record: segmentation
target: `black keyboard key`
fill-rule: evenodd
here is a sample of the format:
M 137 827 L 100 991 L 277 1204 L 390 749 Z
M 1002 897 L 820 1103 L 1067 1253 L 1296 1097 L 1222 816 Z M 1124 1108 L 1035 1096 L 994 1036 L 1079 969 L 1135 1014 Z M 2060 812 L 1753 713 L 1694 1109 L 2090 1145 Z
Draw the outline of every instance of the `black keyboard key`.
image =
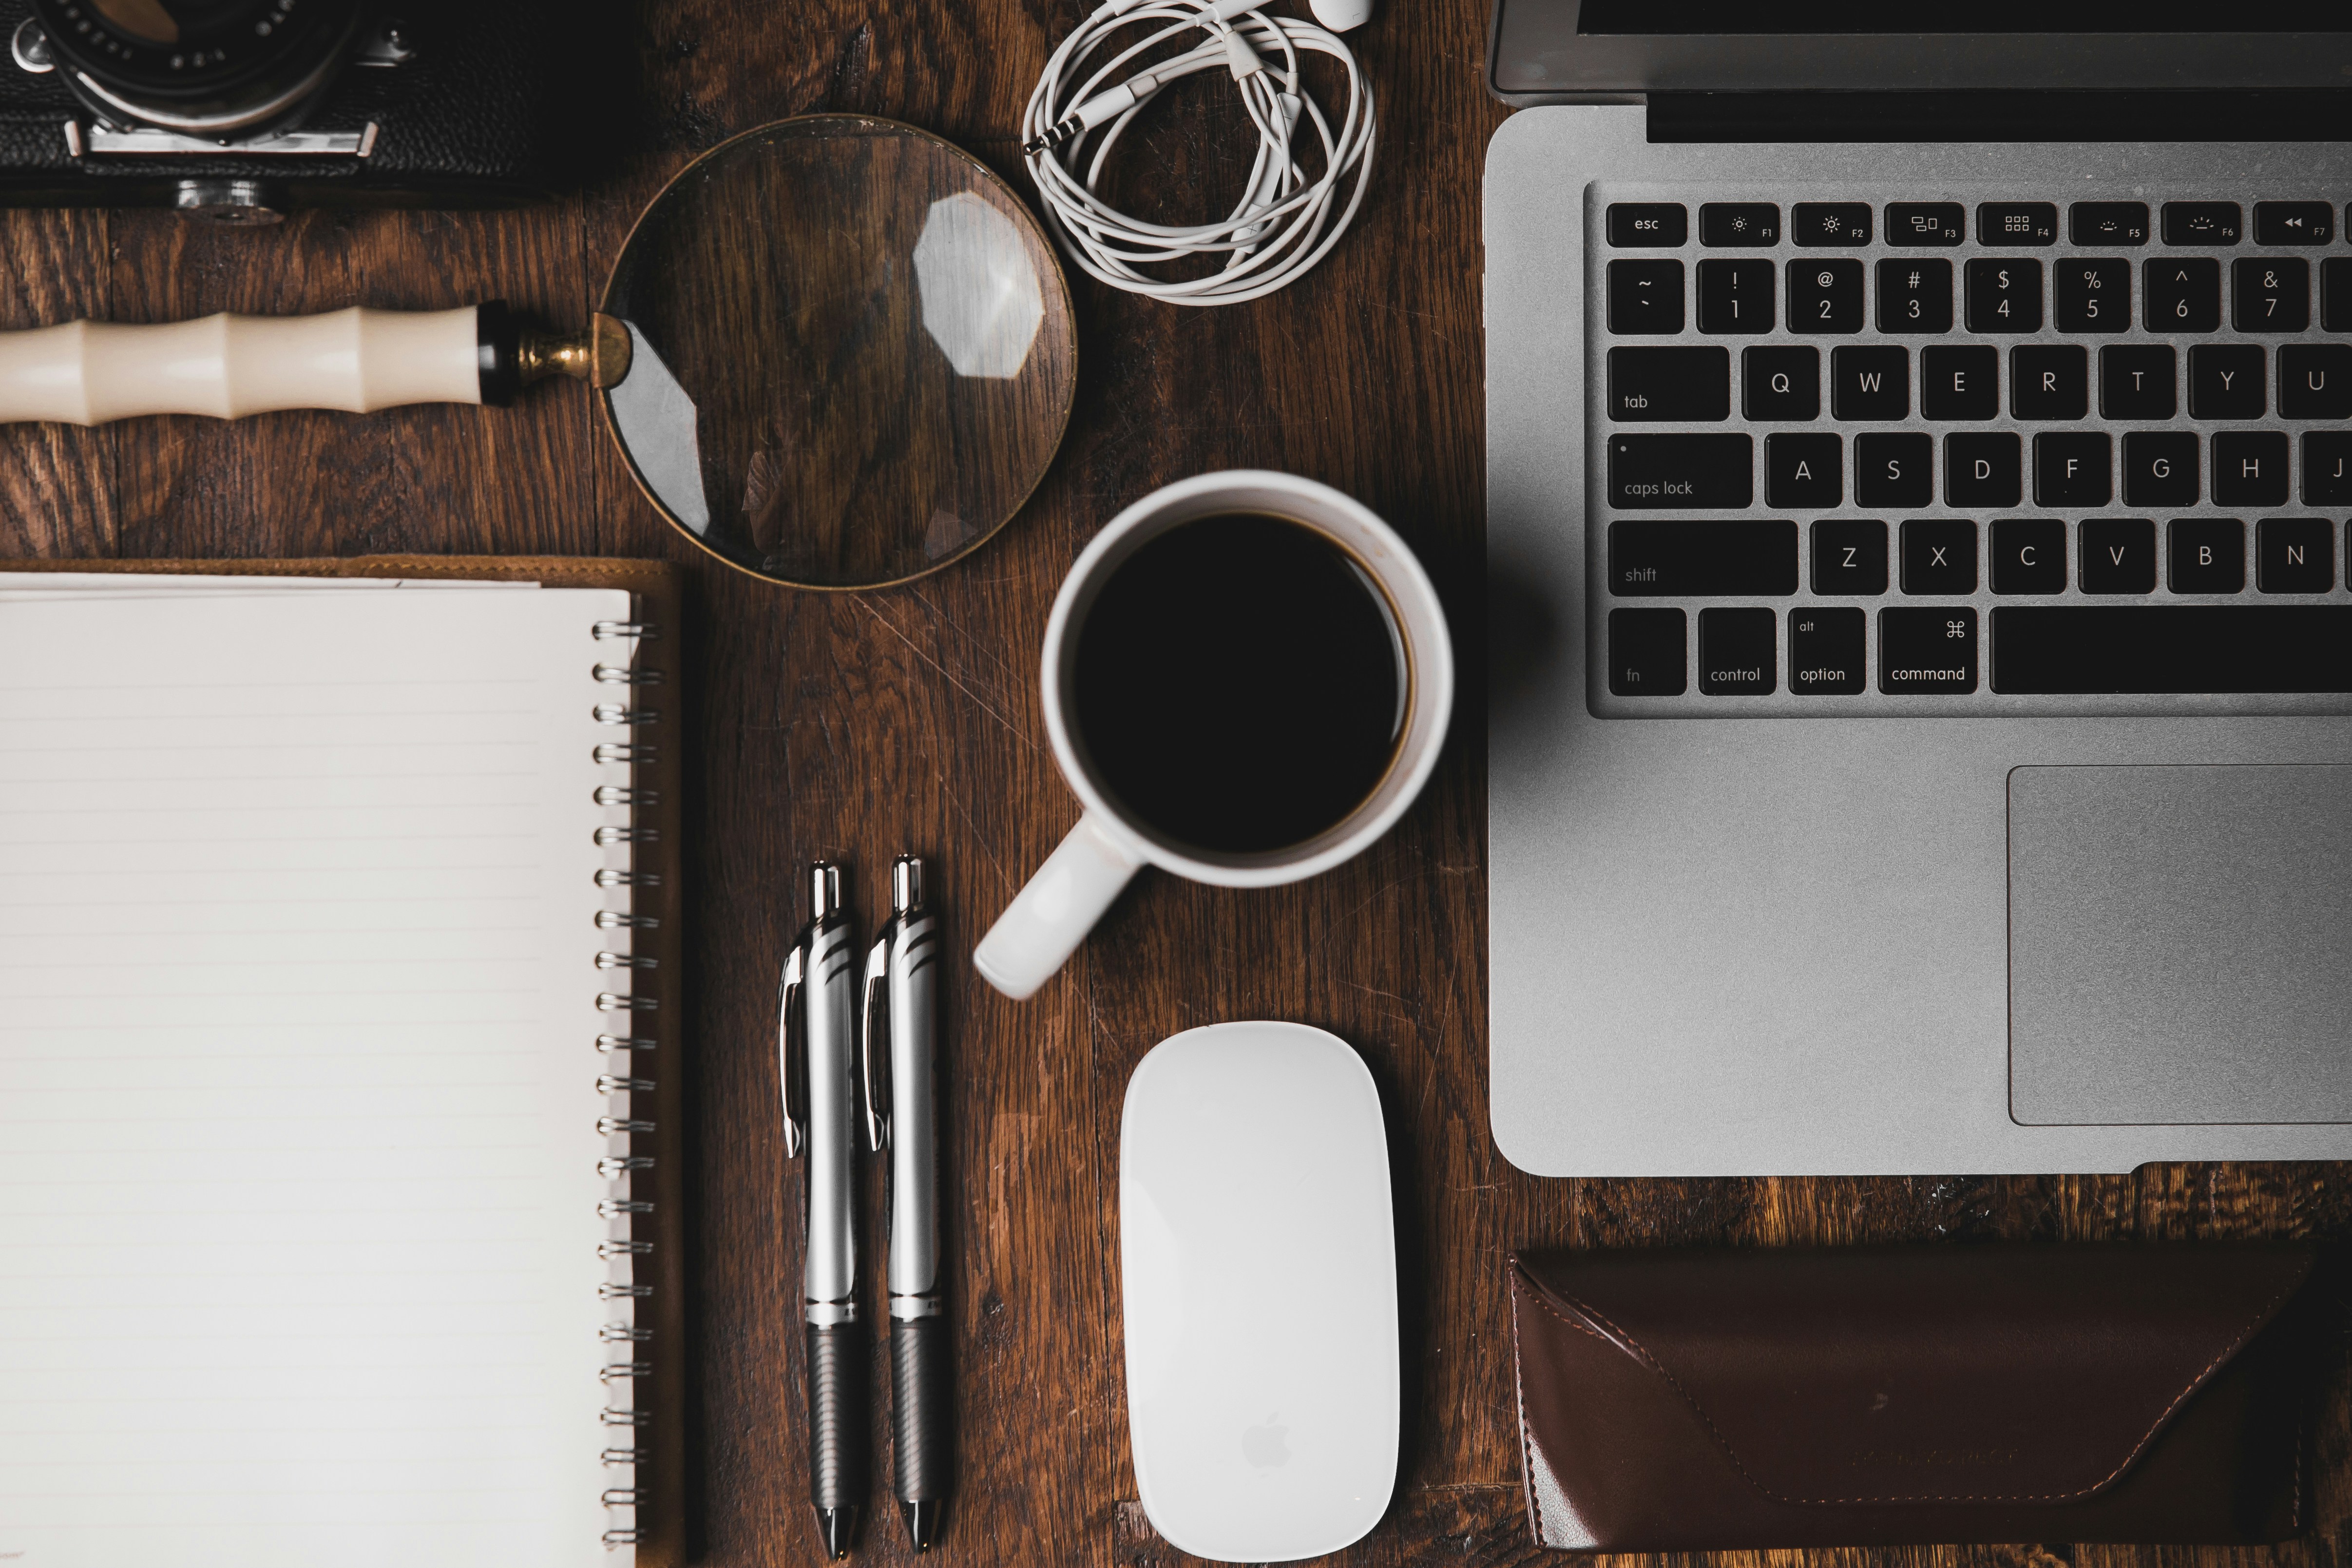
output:
M 2038 332 L 2042 323 L 2042 267 L 2038 258 L 1981 258 L 1967 261 L 1964 273 L 1965 318 L 1968 330 L 1983 334 Z
M 2122 436 L 2123 500 L 2127 505 L 2163 508 L 2185 508 L 2196 505 L 2200 494 L 2199 478 L 2199 437 L 2194 431 L 2134 431 Z
M 2302 436 L 2302 498 L 2305 505 L 2337 505 L 2352 502 L 2352 432 L 2308 432 Z
M 2352 605 L 2001 605 L 1991 616 L 1991 686 L 1996 692 L 2029 695 L 2332 693 L 2352 691 Z
M 1686 616 L 1681 609 L 1613 609 L 1609 616 L 1609 681 L 1612 695 L 1633 697 L 1668 697 L 1681 695 L 1687 688 Z
M 1976 611 L 1969 606 L 1891 608 L 1880 611 L 1880 691 L 1893 695 L 1929 693 L 1957 695 L 1974 693 L 1978 685 Z
M 2193 346 L 2189 352 L 2189 407 L 2191 419 L 2260 419 L 2266 412 L 2265 352 L 2260 344 L 2211 344 Z
M 1701 244 L 1713 247 L 1749 247 L 1769 248 L 1780 240 L 1780 216 L 1778 205 L 1766 203 L 1709 203 L 1700 207 Z
M 1989 548 L 1990 586 L 1995 595 L 2056 594 L 2063 591 L 2067 577 L 2065 526 L 2060 520 L 2005 519 L 1991 523 Z
M 2257 202 L 2254 210 L 2255 244 L 2267 247 L 2319 247 L 2333 243 L 2335 216 L 2332 205 L 2325 201 Z
M 2022 498 L 2021 437 L 2011 432 L 1992 433 L 1948 435 L 1945 439 L 1946 503 L 1955 508 L 2000 509 L 2017 506 Z
M 2056 328 L 2064 332 L 2104 332 L 2126 331 L 2131 324 L 2130 263 L 2121 259 L 2073 258 L 2055 263 L 2054 312 Z
M 2302 332 L 2309 328 L 2309 263 L 2303 258 L 2242 258 L 2232 264 L 2232 325 L 2242 332 Z
M 2153 421 L 2172 419 L 2178 409 L 2175 351 L 2169 345 L 2112 345 L 2101 347 L 2099 357 L 2101 417 L 2116 420 Z
M 1835 433 L 1777 433 L 1765 437 L 1765 478 L 1766 505 L 1777 509 L 1820 510 L 1836 508 L 1843 500 L 1843 439 Z
M 1879 331 L 1889 333 L 1940 333 L 1951 331 L 1953 317 L 1952 266 L 1948 259 L 1937 258 L 1909 260 L 1881 260 L 1877 267 Z
M 2073 203 L 2068 212 L 2072 243 L 2085 247 L 2137 247 L 2146 244 L 2148 237 L 2148 206 L 2143 202 L 2103 201 Z
M 1865 689 L 1865 613 L 1857 607 L 1793 609 L 1790 614 L 1789 661 L 1790 690 L 1801 694 L 1854 695 Z
M 1855 500 L 1861 506 L 1917 510 L 1933 504 L 1933 437 L 1927 433 L 1859 435 L 1855 440 Z
M 1699 689 L 1710 695 L 1765 695 L 1777 690 L 1777 616 L 1770 608 L 1712 608 L 1698 612 Z
M 2338 344 L 2284 344 L 2278 350 L 2278 410 L 2282 418 L 2342 420 L 2352 416 L 2352 346 Z
M 1776 268 L 1770 261 L 1759 258 L 1710 258 L 1697 263 L 1697 328 L 1702 332 L 1715 334 L 1749 334 L 1769 331 L 1775 323 Z
M 1858 258 L 1796 259 L 1788 264 L 1788 330 L 1793 333 L 1849 333 L 1860 331 L 1864 324 L 1864 268 Z
M 2080 420 L 2088 413 L 2088 357 L 2085 348 L 2074 344 L 2019 345 L 2011 351 L 2011 415 L 2021 421 Z
M 2231 202 L 2165 202 L 2160 213 L 2163 243 L 2169 246 L 2234 246 L 2242 237 L 2242 213 L 2239 204 Z
M 2256 584 L 2263 594 L 2325 594 L 2336 586 L 2334 547 L 2335 523 L 2326 518 L 2269 518 L 2259 521 L 2255 530 Z
M 2329 332 L 2352 332 L 2352 258 L 2336 258 L 2324 260 L 2321 265 L 2320 284 L 2322 328 Z
M 1964 595 L 1975 593 L 1978 581 L 1976 524 L 1968 520 L 1908 520 L 1900 526 L 1900 583 L 1906 595 Z
M 2211 497 L 2216 505 L 2257 507 L 2285 505 L 2289 495 L 2288 437 L 2285 433 L 2264 431 L 2216 432 L 2212 437 Z
M 2038 506 L 2067 509 L 2105 507 L 2112 500 L 2111 440 L 2105 432 L 2040 433 L 2033 437 L 2034 498 Z
M 1874 596 L 1885 594 L 1888 584 L 1887 526 L 1876 520 L 1822 520 L 1811 525 L 1812 592 L 1823 596 Z
M 1892 247 L 1942 247 L 1960 245 L 1965 237 L 1965 210 L 1961 203 L 1888 203 L 1885 209 L 1885 243 Z
M 1742 410 L 1745 419 L 1760 422 L 1807 421 L 1819 417 L 1821 404 L 1819 350 L 1810 346 L 1747 348 L 1742 354 Z
M 1745 508 L 1753 499 L 1753 441 L 1747 434 L 1616 436 L 1610 438 L 1608 504 L 1621 510 Z
M 2243 522 L 2234 518 L 2181 518 L 2171 521 L 2168 532 L 2168 585 L 2172 593 L 2183 595 L 2234 595 L 2242 591 L 2245 584 Z
M 1863 247 L 1870 242 L 1873 227 L 1873 208 L 1866 202 L 1799 203 L 1793 208 L 1794 243 L 1802 247 Z
M 1612 203 L 1607 209 L 1606 225 L 1609 245 L 1619 247 L 1679 247 L 1687 242 L 1688 220 L 1687 208 L 1681 203 Z
M 1996 418 L 2000 410 L 1998 352 L 1989 345 L 1923 348 L 1920 357 L 1921 411 L 1927 419 L 1944 421 L 1974 421 Z
M 1683 331 L 1683 264 L 1678 261 L 1613 261 L 1609 264 L 1609 330 L 1630 337 L 1677 332 Z
M 2009 244 L 2044 246 L 2055 244 L 2058 229 L 2057 209 L 2053 203 L 1981 203 L 1978 209 L 1978 240 L 1983 245 Z
M 2149 260 L 2144 265 L 2145 326 L 2151 332 L 2211 332 L 2219 329 L 2222 313 L 2220 261 L 2211 258 L 2175 258 Z
M 1832 353 L 1832 405 L 1834 416 L 1842 420 L 1898 421 L 1910 416 L 1908 351 L 1901 346 L 1839 347 Z
M 1612 522 L 1608 532 L 1609 589 L 1619 596 L 1786 596 L 1798 591 L 1799 549 L 1797 524 L 1784 520 L 1643 521 Z
M 2155 523 L 2147 518 L 2085 519 L 2080 526 L 2078 581 L 2085 595 L 2146 595 L 2155 591 L 2158 573 Z
M 1608 405 L 1611 418 L 1621 421 L 1706 422 L 1728 419 L 1730 409 L 1730 361 L 1726 348 L 1698 347 L 1612 348 L 1608 356 Z

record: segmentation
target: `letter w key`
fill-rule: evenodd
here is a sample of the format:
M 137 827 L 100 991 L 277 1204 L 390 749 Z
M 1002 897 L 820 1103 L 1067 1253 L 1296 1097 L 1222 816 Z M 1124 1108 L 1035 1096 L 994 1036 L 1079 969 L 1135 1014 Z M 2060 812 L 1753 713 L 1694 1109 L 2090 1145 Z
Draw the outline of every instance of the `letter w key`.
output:
M 2281 416 L 2291 419 L 2337 419 L 2352 417 L 2352 346 L 2338 344 L 2282 345 L 2277 353 L 2278 390 L 2277 405 Z

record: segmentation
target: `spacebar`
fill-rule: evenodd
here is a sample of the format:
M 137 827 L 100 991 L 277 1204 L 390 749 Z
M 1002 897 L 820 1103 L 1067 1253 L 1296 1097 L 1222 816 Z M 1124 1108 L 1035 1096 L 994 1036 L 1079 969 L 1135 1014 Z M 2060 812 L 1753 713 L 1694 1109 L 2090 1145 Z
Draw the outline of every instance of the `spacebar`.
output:
M 2231 694 L 2352 692 L 2352 605 L 2242 605 L 2002 606 L 1991 614 L 1991 686 L 1995 692 L 2021 694 Z

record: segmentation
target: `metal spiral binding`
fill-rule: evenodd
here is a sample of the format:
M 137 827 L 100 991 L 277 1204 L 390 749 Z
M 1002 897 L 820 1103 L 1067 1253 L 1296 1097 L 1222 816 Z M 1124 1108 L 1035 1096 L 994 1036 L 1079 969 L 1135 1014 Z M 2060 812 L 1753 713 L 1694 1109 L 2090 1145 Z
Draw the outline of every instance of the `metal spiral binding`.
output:
M 593 747 L 594 763 L 627 770 L 624 777 L 594 787 L 593 805 L 632 812 L 629 824 L 594 828 L 592 842 L 601 850 L 656 844 L 659 831 L 634 817 L 658 805 L 657 793 L 636 784 L 635 772 L 656 762 L 656 748 L 636 742 L 635 731 L 656 721 L 657 715 L 638 707 L 599 703 L 591 711 L 597 724 L 628 729 L 629 736 Z M 600 1054 L 632 1053 L 596 1077 L 596 1091 L 606 1098 L 611 1114 L 598 1118 L 597 1131 L 606 1137 L 628 1139 L 655 1131 L 655 1121 L 636 1114 L 632 1097 L 653 1093 L 656 1080 L 633 1072 L 634 1053 L 653 1051 L 656 1039 L 634 1032 L 596 1034 L 593 1044 Z M 598 1215 L 613 1227 L 597 1252 L 621 1274 L 655 1250 L 655 1244 L 628 1234 L 635 1216 L 653 1214 L 654 1203 L 633 1196 L 625 1184 L 656 1164 L 651 1154 L 607 1153 L 596 1170 L 616 1187 L 598 1206 Z M 632 1446 L 604 1448 L 604 1466 L 625 1472 L 601 1497 L 610 1513 L 602 1539 L 609 1551 L 646 1542 L 635 1511 L 646 1498 L 636 1468 L 650 1459 L 650 1449 Z M 641 1345 L 654 1339 L 654 1330 L 637 1324 L 634 1304 L 653 1295 L 653 1286 L 614 1279 L 599 1286 L 600 1300 L 632 1304 L 622 1320 L 605 1323 L 598 1337 L 606 1344 Z M 606 658 L 593 666 L 593 678 L 599 685 L 636 689 L 663 684 L 663 671 Z M 657 971 L 659 959 L 630 952 L 625 938 L 593 960 L 599 974 L 633 984 L 637 973 Z M 593 879 L 600 889 L 631 889 L 634 902 L 662 884 L 659 874 L 637 870 L 625 858 L 623 866 L 599 868 Z M 594 999 L 599 1013 L 639 1016 L 658 1012 L 658 999 L 625 991 L 599 991 Z M 593 921 L 601 932 L 657 930 L 658 918 L 633 908 L 598 910 Z M 632 620 L 596 622 L 593 634 L 598 641 L 642 644 L 656 638 L 656 626 Z M 598 1374 L 604 1384 L 631 1387 L 652 1373 L 652 1362 L 633 1359 L 607 1363 Z M 650 1423 L 646 1412 L 615 1405 L 602 1413 L 606 1427 L 641 1428 Z

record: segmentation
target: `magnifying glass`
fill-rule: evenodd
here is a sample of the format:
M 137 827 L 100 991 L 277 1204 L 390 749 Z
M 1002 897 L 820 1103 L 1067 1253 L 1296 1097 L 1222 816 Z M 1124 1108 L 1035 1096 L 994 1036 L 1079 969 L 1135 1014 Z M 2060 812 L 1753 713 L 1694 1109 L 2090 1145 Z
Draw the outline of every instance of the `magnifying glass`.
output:
M 298 319 L 223 316 L 157 326 L 87 322 L 0 335 L 0 421 L 50 420 L 88 425 L 152 413 L 233 416 L 303 406 L 363 411 L 415 402 L 509 403 L 529 383 L 561 374 L 591 382 L 639 487 L 667 520 L 724 563 L 781 584 L 836 590 L 889 585 L 944 567 L 979 547 L 1018 510 L 1042 478 L 1065 432 L 1076 389 L 1076 334 L 1070 294 L 1046 237 L 1006 184 L 970 154 L 916 128 L 872 117 L 816 114 L 739 134 L 695 160 L 655 197 L 626 238 L 591 327 L 572 336 L 542 331 L 497 303 L 430 313 L 352 310 Z

